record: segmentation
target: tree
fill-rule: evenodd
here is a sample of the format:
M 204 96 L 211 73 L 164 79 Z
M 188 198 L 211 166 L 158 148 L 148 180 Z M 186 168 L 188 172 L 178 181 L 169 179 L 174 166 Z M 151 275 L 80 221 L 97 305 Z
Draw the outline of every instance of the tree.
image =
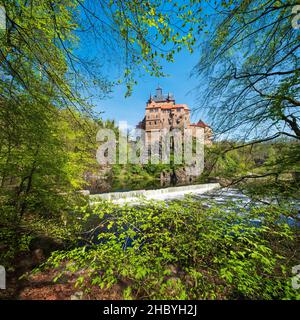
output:
M 204 98 L 205 103 L 213 120 L 218 133 L 238 132 L 240 136 L 255 138 L 276 133 L 290 136 L 300 139 L 299 122 L 299 108 L 300 104 L 299 91 L 299 74 L 300 70 L 299 51 L 299 34 L 292 26 L 291 21 L 293 17 L 292 10 L 297 1 L 268 1 L 242 0 L 223 2 L 217 8 L 219 17 L 217 26 L 213 26 L 213 31 L 209 41 L 202 45 L 202 57 L 194 72 L 208 77 L 209 81 L 207 93 Z
M 115 81 L 114 76 L 106 77 L 102 65 L 106 68 L 119 61 L 123 72 L 120 82 L 125 81 L 129 95 L 134 83 L 134 71 L 142 68 L 154 75 L 159 76 L 163 75 L 159 59 L 172 60 L 175 53 L 186 47 L 190 50 L 195 42 L 193 26 L 197 20 L 191 9 L 199 10 L 199 4 L 193 1 L 181 6 L 168 0 L 163 4 L 159 1 L 76 1 L 64 0 L 59 2 L 27 0 L 11 0 L 0 3 L 6 10 L 7 30 L 0 36 L 0 101 L 1 107 L 0 114 L 1 138 L 0 165 L 1 191 L 6 203 L 13 204 L 19 216 L 23 216 L 24 212 L 43 208 L 44 212 L 54 210 L 58 198 L 68 191 L 75 191 L 81 188 L 83 171 L 93 160 L 91 148 L 95 139 L 98 117 L 92 111 L 92 99 L 95 92 L 103 98 L 111 89 Z M 91 49 L 89 58 L 81 49 L 80 45 L 87 45 L 93 39 L 96 50 Z M 99 58 L 99 50 L 103 53 Z
M 299 49 L 299 32 L 293 28 L 292 23 L 294 16 L 292 9 L 298 1 L 272 1 L 241 0 L 239 1 L 225 1 L 217 5 L 215 9 L 217 13 L 217 25 L 211 24 L 212 32 L 209 40 L 201 46 L 202 52 L 200 61 L 194 70 L 195 74 L 209 79 L 204 89 L 203 99 L 200 103 L 205 106 L 212 121 L 216 136 L 238 138 L 239 144 L 232 147 L 235 149 L 269 141 L 277 141 L 280 136 L 289 137 L 299 143 L 300 137 L 299 107 L 300 103 L 299 80 L 300 68 Z M 282 173 L 294 172 L 298 161 L 297 148 L 293 148 L 293 153 L 283 147 L 282 151 L 288 154 L 270 162 L 263 173 L 261 168 L 252 170 L 252 178 L 269 176 L 277 178 Z M 293 156 L 293 165 L 280 165 L 281 169 L 275 164 L 287 160 L 288 156 Z M 246 177 L 238 176 L 236 180 L 240 181 Z M 231 152 L 229 147 L 224 153 Z

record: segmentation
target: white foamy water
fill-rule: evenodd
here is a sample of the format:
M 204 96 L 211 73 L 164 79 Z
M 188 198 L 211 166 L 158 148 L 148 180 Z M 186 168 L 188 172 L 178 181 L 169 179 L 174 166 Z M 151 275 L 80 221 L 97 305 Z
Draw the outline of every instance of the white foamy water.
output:
M 91 203 L 96 203 L 102 200 L 107 200 L 112 202 L 116 204 L 123 204 L 127 203 L 134 204 L 138 203 L 144 200 L 165 200 L 178 199 L 183 198 L 186 194 L 199 195 L 221 188 L 220 187 L 219 183 L 207 183 L 209 184 L 204 184 L 185 186 L 172 187 L 160 189 L 150 190 L 139 190 L 124 192 L 115 192 L 99 194 L 90 196 Z

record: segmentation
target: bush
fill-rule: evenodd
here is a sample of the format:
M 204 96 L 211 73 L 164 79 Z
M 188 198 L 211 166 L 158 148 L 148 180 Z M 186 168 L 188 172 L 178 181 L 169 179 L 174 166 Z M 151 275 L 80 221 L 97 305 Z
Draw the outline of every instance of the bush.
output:
M 183 200 L 170 202 L 149 202 L 137 207 L 121 207 L 105 202 L 93 208 L 93 214 L 101 220 L 89 238 L 92 242 L 88 245 L 77 247 L 71 250 L 54 252 L 44 267 L 60 267 L 61 275 L 68 271 L 73 272 L 84 269 L 85 273 L 78 278 L 77 285 L 84 285 L 88 284 L 109 287 L 121 281 L 128 284 L 124 292 L 124 298 L 169 299 L 288 299 L 297 298 L 297 291 L 290 287 L 290 274 L 292 266 L 300 262 L 296 253 L 299 241 L 297 225 L 286 224 L 286 217 L 297 219 L 296 212 L 287 207 L 271 206 L 252 207 L 247 211 L 230 202 L 221 207 L 214 205 L 209 207 L 203 202 L 188 197 Z M 84 221 L 88 221 L 91 217 L 90 213 L 84 213 Z

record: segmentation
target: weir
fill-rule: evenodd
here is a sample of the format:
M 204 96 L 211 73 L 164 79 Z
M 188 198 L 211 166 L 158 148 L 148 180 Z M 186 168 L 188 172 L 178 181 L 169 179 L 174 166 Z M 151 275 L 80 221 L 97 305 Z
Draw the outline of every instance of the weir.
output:
M 180 198 L 187 194 L 202 194 L 220 188 L 220 183 L 208 183 L 206 184 L 201 184 L 184 186 L 172 187 L 150 190 L 138 190 L 123 192 L 114 192 L 99 194 L 90 195 L 90 200 L 92 203 L 96 203 L 102 200 L 107 200 L 117 204 L 121 204 L 123 203 L 130 202 L 139 203 L 142 199 L 149 200 L 164 200 L 169 199 Z

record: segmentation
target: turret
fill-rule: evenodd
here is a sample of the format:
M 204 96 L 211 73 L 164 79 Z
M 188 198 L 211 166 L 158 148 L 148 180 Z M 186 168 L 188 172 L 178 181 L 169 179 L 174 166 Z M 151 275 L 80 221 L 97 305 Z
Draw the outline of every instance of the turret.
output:
M 158 86 L 156 90 L 156 96 L 158 97 L 162 97 L 162 88 Z

